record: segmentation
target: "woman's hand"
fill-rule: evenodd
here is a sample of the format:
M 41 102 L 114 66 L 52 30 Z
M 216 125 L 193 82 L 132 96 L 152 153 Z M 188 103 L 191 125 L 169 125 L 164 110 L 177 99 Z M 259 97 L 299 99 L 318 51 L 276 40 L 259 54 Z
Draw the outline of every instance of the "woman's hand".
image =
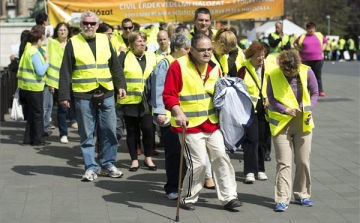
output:
M 289 115 L 294 117 L 298 115 L 296 114 L 303 112 L 298 108 L 292 108 L 294 109 L 287 108 L 285 111 L 285 113 Z
M 55 88 L 51 87 L 49 87 L 49 89 L 50 93 L 54 94 L 55 90 Z
M 158 115 L 157 116 L 157 120 L 161 126 L 162 125 L 165 123 L 166 117 L 165 115 L 160 114 Z
M 269 102 L 267 98 L 264 98 L 263 103 L 264 109 L 267 109 L 269 105 Z

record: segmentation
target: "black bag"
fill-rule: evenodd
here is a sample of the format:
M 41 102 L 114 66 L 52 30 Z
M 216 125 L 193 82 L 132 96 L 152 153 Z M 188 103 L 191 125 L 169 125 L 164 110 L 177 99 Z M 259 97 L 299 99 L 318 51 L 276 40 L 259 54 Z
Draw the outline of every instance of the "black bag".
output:
M 19 66 L 19 60 L 18 58 L 14 58 L 8 66 L 10 72 L 15 73 L 17 73 Z

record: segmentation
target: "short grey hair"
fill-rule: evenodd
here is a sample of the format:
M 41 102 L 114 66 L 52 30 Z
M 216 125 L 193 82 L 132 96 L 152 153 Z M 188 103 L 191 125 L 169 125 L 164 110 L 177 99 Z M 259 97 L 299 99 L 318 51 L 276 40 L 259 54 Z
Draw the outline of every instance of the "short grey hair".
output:
M 96 20 L 94 21 L 99 22 L 99 18 L 96 13 L 95 13 L 92 11 L 87 11 L 81 14 L 80 22 L 82 22 L 85 16 L 86 17 L 95 17 Z
M 171 36 L 171 41 L 170 46 L 171 52 L 172 54 L 175 50 L 175 48 L 190 48 L 191 44 L 191 42 L 189 38 L 185 35 L 180 33 L 174 33 L 172 37 Z

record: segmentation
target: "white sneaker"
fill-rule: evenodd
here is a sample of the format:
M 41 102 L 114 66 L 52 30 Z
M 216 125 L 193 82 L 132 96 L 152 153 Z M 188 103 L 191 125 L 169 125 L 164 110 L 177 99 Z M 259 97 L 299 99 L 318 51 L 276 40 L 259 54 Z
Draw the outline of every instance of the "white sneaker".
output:
M 92 181 L 96 179 L 97 179 L 97 175 L 94 171 L 90 170 L 86 170 L 85 174 L 83 175 L 81 180 L 84 181 Z
M 166 195 L 168 199 L 173 200 L 177 199 L 178 197 L 178 193 L 177 192 L 173 192 L 171 193 L 170 193 Z
M 245 183 L 250 184 L 255 182 L 255 177 L 254 173 L 249 173 L 246 175 L 245 182 Z
M 63 144 L 68 144 L 69 143 L 68 139 L 66 135 L 65 135 L 60 138 L 60 142 Z
M 114 166 L 110 167 L 112 168 L 106 169 L 101 168 L 101 173 L 102 175 L 107 176 L 114 178 L 119 178 L 123 176 L 123 175 L 122 171 L 121 171 Z
M 71 128 L 76 129 L 78 129 L 78 124 L 76 122 L 72 124 L 71 127 Z
M 258 180 L 264 181 L 268 179 L 267 175 L 263 172 L 258 172 L 257 177 Z

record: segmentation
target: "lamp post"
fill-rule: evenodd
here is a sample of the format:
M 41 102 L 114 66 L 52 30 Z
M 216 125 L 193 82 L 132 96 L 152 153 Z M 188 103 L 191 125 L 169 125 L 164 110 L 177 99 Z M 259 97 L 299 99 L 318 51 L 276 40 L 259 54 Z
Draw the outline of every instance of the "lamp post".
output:
M 330 15 L 327 15 L 326 18 L 328 21 L 328 35 L 330 35 L 330 17 L 331 19 Z

